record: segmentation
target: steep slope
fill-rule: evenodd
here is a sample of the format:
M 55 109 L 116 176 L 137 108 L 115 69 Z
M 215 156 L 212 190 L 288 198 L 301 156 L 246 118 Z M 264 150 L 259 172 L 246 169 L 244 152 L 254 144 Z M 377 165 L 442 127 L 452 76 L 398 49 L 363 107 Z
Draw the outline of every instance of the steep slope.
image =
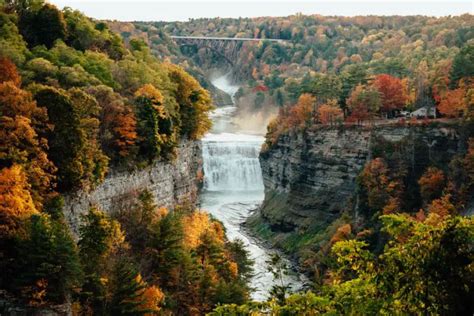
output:
M 265 188 L 265 199 L 261 208 L 247 223 L 260 236 L 268 239 L 274 244 L 299 257 L 303 248 L 318 248 L 317 244 L 323 240 L 331 237 L 338 225 L 345 222 L 356 224 L 371 219 L 360 206 L 359 188 L 357 178 L 367 162 L 376 157 L 387 155 L 396 155 L 406 162 L 408 171 L 416 180 L 430 164 L 447 167 L 453 156 L 466 149 L 465 138 L 460 134 L 458 126 L 382 126 L 371 128 L 357 127 L 341 128 L 320 126 L 301 132 L 290 132 L 280 136 L 277 142 L 261 153 L 260 158 Z M 413 207 L 421 207 L 421 201 L 417 201 Z

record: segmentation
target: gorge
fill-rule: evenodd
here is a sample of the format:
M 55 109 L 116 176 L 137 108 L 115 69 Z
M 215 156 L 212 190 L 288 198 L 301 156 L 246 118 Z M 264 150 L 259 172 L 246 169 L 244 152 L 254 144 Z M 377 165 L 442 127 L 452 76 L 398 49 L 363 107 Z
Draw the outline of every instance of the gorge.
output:
M 252 211 L 259 207 L 263 199 L 263 183 L 260 165 L 258 158 L 261 146 L 264 140 L 263 135 L 250 134 L 233 123 L 232 116 L 236 109 L 233 105 L 224 107 L 219 108 L 212 114 L 214 127 L 202 140 L 204 183 L 200 201 L 201 208 L 207 211 L 224 224 L 228 238 L 232 240 L 238 239 L 242 240 L 254 262 L 254 275 L 251 281 L 251 286 L 254 290 L 252 296 L 254 300 L 262 301 L 268 298 L 268 293 L 274 284 L 281 282 L 281 280 L 276 280 L 269 270 L 270 253 L 274 252 L 268 249 L 242 229 L 242 225 Z M 217 78 L 212 82 L 215 86 L 233 96 L 238 87 L 230 84 L 229 73 Z M 302 281 L 295 272 L 289 271 L 289 274 L 284 276 L 283 282 L 294 290 L 300 289 Z
M 289 1 L 284 15 L 253 17 L 255 3 L 238 2 L 248 16 L 208 17 L 218 4 L 201 3 L 195 13 L 189 5 L 178 4 L 180 13 L 202 17 L 172 21 L 168 5 L 160 1 L 108 4 L 103 17 L 90 17 L 79 11 L 80 5 L 57 7 L 54 0 L 0 0 L 0 272 L 0 315 L 181 315 L 185 316 L 262 315 L 474 315 L 474 269 L 474 21 L 473 14 L 421 16 L 410 6 L 410 14 L 349 16 L 310 14 L 291 14 L 298 4 Z M 153 15 L 148 20 L 132 20 L 133 13 L 144 9 Z M 131 5 L 122 19 L 113 19 L 113 11 L 124 5 Z M 151 10 L 151 2 L 160 3 L 162 10 Z M 265 13 L 274 8 L 265 3 Z

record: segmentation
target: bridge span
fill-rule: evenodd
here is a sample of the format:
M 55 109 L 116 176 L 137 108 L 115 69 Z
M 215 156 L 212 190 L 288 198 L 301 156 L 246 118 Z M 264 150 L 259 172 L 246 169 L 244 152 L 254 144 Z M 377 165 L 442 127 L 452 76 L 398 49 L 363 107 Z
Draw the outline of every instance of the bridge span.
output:
M 174 36 L 170 36 L 171 38 L 181 40 L 179 39 L 186 40 L 204 40 L 231 41 L 242 41 L 240 42 L 248 41 L 252 41 L 256 42 L 265 41 L 283 43 L 287 42 L 286 41 L 281 39 L 277 39 L 255 38 L 242 38 L 222 37 L 218 37 L 196 36 L 178 36 L 172 35 Z

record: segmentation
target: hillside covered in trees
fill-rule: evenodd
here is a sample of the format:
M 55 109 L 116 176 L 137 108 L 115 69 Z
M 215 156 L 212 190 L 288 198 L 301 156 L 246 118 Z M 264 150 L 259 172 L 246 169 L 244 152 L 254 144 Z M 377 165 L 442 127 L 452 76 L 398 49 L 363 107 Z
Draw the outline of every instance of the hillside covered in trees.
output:
M 468 14 L 454 17 L 396 16 L 381 17 L 377 16 L 336 17 L 296 15 L 285 17 L 193 19 L 187 22 L 139 22 L 123 25 L 122 34 L 138 36 L 149 42 L 154 53 L 164 57 L 187 56 L 196 64 L 208 68 L 229 66 L 223 57 L 214 50 L 197 46 L 177 46 L 169 36 L 175 35 L 281 39 L 285 42 L 244 42 L 240 44 L 233 68 L 234 79 L 243 85 L 236 97 L 239 106 L 254 112 L 274 113 L 276 108 L 294 104 L 302 94 L 309 93 L 316 97 L 316 103 L 328 105 L 323 111 L 335 112 L 338 106 L 348 117 L 356 105 L 347 103 L 350 93 L 358 85 L 365 86 L 372 83 L 377 76 L 386 75 L 377 80 L 396 81 L 391 93 L 403 93 L 395 103 L 383 105 L 383 113 L 402 108 L 412 111 L 421 107 L 434 107 L 447 98 L 460 98 L 463 93 L 459 90 L 446 95 L 447 83 L 452 76 L 456 77 L 448 88 L 454 88 L 461 76 L 472 70 L 471 63 L 454 58 L 464 46 L 465 54 L 472 55 L 472 40 L 474 36 L 473 16 Z M 459 113 L 444 101 L 443 111 L 452 117 Z M 458 66 L 454 73 L 449 74 L 453 62 Z M 382 106 L 376 103 L 376 112 Z M 352 119 L 357 120 L 357 113 Z
M 0 297 L 2 308 L 21 307 L 26 311 L 49 309 L 56 313 L 94 315 L 201 314 L 211 310 L 218 303 L 244 303 L 250 294 L 247 280 L 251 274 L 251 264 L 240 242 L 229 242 L 225 236 L 223 226 L 205 213 L 195 211 L 192 206 L 177 207 L 173 212 L 157 207 L 150 193 L 144 190 L 129 210 L 118 210 L 108 215 L 94 207 L 83 217 L 78 236 L 72 236 L 62 213 L 63 195 L 79 190 L 88 191 L 99 185 L 110 170 L 131 170 L 144 167 L 155 161 L 174 161 L 180 141 L 196 141 L 212 126 L 208 114 L 213 107 L 209 93 L 190 75 L 178 66 L 154 57 L 144 41 L 132 40 L 126 46 L 121 37 L 110 30 L 106 24 L 89 18 L 69 8 L 62 10 L 42 1 L 0 1 L 0 271 Z

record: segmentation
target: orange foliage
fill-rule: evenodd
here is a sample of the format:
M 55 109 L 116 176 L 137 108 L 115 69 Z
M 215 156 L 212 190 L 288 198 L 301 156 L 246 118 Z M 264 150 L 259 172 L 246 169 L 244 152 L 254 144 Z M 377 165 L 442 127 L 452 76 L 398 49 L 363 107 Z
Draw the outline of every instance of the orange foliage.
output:
M 445 177 L 443 171 L 433 167 L 429 167 L 421 177 L 418 181 L 418 183 L 420 186 L 420 193 L 422 197 L 426 202 L 441 195 L 442 191 L 445 186 Z
M 157 217 L 160 219 L 166 216 L 169 212 L 167 208 L 165 207 L 160 207 L 156 212 Z
M 229 264 L 229 271 L 231 275 L 233 278 L 237 278 L 238 276 L 238 267 L 237 263 L 231 261 Z
M 415 214 L 415 218 L 418 222 L 422 222 L 425 221 L 426 217 L 426 215 L 423 209 L 421 209 Z
M 30 93 L 20 89 L 11 82 L 0 83 L 0 123 L 2 127 L 0 130 L 0 162 L 4 165 L 18 164 L 23 166 L 31 186 L 33 197 L 37 207 L 41 207 L 42 199 L 52 195 L 52 190 L 55 168 L 51 161 L 48 158 L 46 152 L 48 147 L 47 140 L 38 136 L 38 132 L 43 132 L 47 123 L 47 116 L 44 108 L 38 108 Z
M 361 183 L 367 190 L 368 203 L 370 208 L 375 211 L 383 210 L 384 213 L 389 213 L 400 209 L 400 195 L 403 191 L 402 184 L 399 180 L 390 178 L 388 166 L 382 158 L 377 158 L 367 163 L 359 177 Z
M 143 302 L 140 306 L 140 309 L 149 311 L 149 313 L 144 314 L 146 315 L 153 315 L 160 310 L 160 306 L 163 301 L 165 296 L 164 294 L 158 287 L 154 286 L 149 286 L 151 287 L 147 287 L 143 293 Z
M 384 207 L 382 211 L 384 215 L 400 212 L 401 210 L 401 204 L 399 199 L 395 197 L 390 197 L 388 202 Z
M 325 125 L 329 124 L 331 125 L 335 124 L 338 120 L 342 120 L 343 118 L 343 112 L 339 106 L 338 107 L 337 102 L 336 100 L 332 100 L 325 104 L 321 105 L 318 110 L 318 114 L 320 122 Z
M 438 110 L 443 114 L 450 117 L 457 117 L 462 116 L 463 112 L 466 110 L 466 106 L 464 102 L 465 89 L 460 88 L 453 90 L 449 90 L 442 96 L 438 106 Z
M 364 87 L 361 85 L 359 85 L 354 88 L 346 102 L 348 106 L 351 111 L 351 115 L 348 119 L 351 121 L 359 123 L 371 117 L 371 114 L 365 100 L 361 97 L 364 92 Z
M 17 71 L 15 64 L 8 59 L 3 57 L 0 57 L 0 83 L 11 81 L 14 85 L 19 87 L 21 83 L 21 78 Z
M 23 288 L 21 292 L 23 297 L 28 298 L 28 305 L 32 307 L 37 307 L 42 306 L 46 304 L 46 296 L 47 292 L 48 282 L 46 279 L 42 278 L 42 279 L 37 280 L 33 286 L 28 286 Z
M 382 74 L 376 76 L 372 85 L 380 92 L 382 101 L 382 106 L 381 111 L 387 113 L 394 110 L 398 109 L 402 109 L 406 103 L 408 98 L 404 86 L 401 79 L 392 76 L 387 74 Z
M 19 222 L 28 218 L 32 215 L 38 213 L 30 193 L 29 191 L 30 187 L 22 167 L 18 165 L 14 165 L 9 168 L 3 168 L 0 172 L 0 235 L 11 235 L 17 232 L 19 228 Z
M 32 119 L 33 123 L 44 122 L 47 118 L 46 109 L 38 107 L 31 94 L 30 93 L 19 88 L 11 82 L 5 82 L 0 84 L 0 115 L 12 117 L 19 115 Z
M 433 200 L 429 206 L 428 209 L 429 213 L 433 213 L 438 215 L 439 217 L 444 218 L 450 215 L 452 215 L 456 214 L 456 210 L 455 206 L 451 203 L 450 198 L 451 200 L 451 195 L 447 194 L 438 199 Z
M 310 94 L 306 93 L 300 96 L 297 103 L 289 110 L 288 124 L 292 127 L 303 127 L 310 122 L 316 100 L 316 98 Z
M 130 154 L 130 148 L 134 145 L 137 138 L 136 125 L 136 120 L 133 112 L 129 111 L 125 111 L 125 112 L 118 114 L 115 119 L 113 131 L 114 131 L 115 145 L 117 148 L 120 156 L 125 157 Z
M 345 224 L 337 228 L 336 232 L 332 237 L 330 241 L 330 244 L 333 244 L 339 241 L 346 240 L 350 235 L 352 231 L 351 226 L 350 224 Z

